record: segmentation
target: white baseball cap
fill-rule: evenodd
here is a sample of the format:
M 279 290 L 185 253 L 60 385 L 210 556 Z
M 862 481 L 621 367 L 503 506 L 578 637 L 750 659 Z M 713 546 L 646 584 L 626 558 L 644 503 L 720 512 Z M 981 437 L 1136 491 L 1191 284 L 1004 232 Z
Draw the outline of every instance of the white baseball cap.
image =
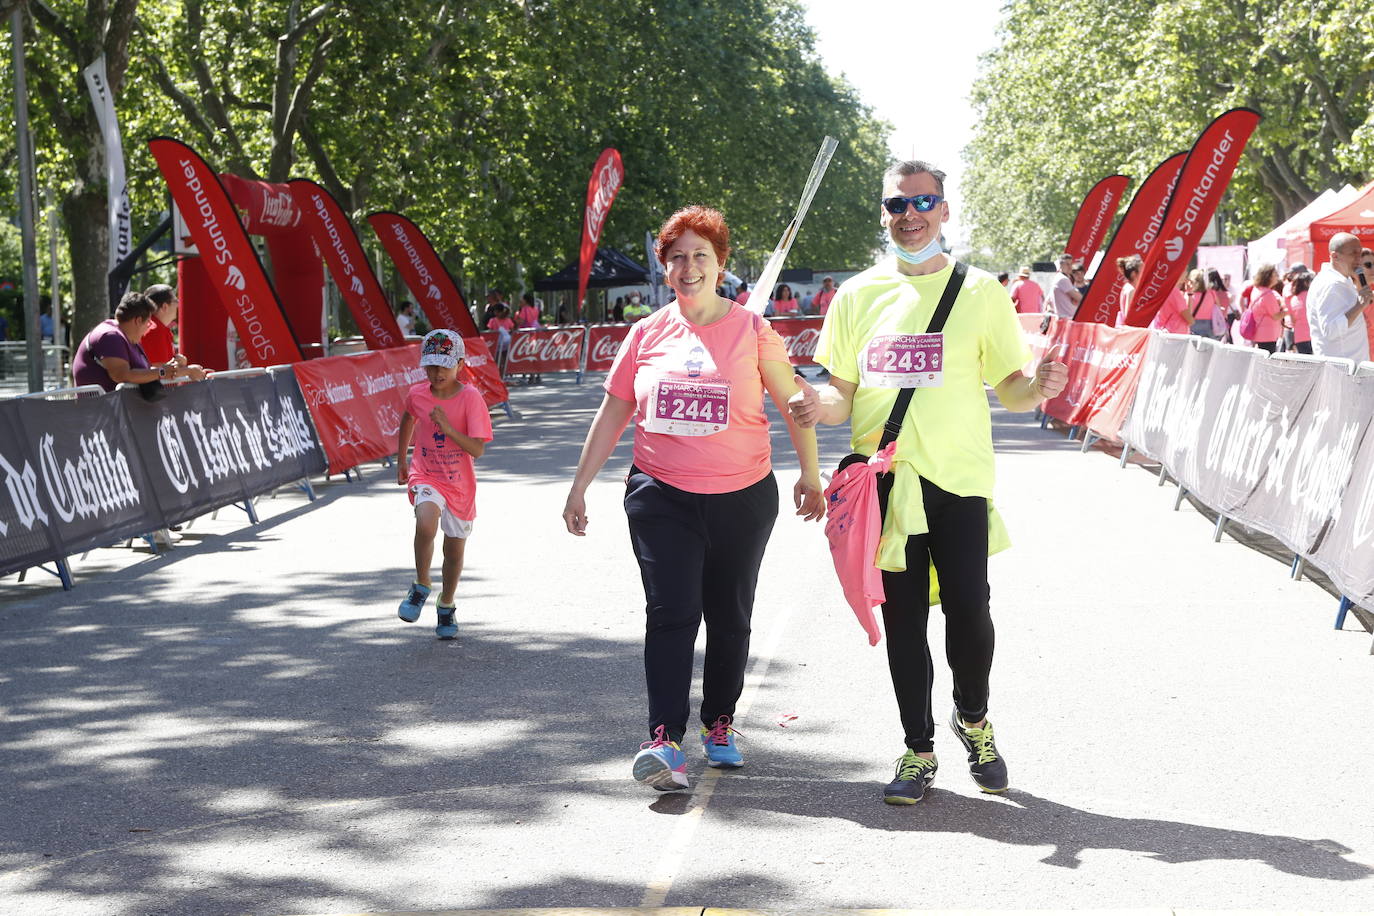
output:
M 461 336 L 453 331 L 445 329 L 437 329 L 429 332 L 422 340 L 420 366 L 437 366 L 443 368 L 456 368 L 459 361 L 465 358 L 465 347 Z

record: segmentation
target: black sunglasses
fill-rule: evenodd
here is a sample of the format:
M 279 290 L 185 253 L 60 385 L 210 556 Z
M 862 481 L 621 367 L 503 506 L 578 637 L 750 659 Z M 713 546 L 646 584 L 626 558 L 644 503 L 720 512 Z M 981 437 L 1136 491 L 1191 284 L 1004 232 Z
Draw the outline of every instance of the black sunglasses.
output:
M 918 212 L 928 212 L 934 209 L 936 205 L 944 200 L 943 196 L 932 194 L 924 194 L 909 197 L 897 196 L 883 198 L 881 203 L 890 214 L 900 215 L 906 212 L 908 205 L 913 205 Z

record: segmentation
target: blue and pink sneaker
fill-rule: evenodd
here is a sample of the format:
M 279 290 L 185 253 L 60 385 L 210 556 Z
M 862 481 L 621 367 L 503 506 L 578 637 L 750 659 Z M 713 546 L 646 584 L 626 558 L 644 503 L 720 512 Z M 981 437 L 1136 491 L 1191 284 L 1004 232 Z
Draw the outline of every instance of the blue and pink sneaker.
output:
M 668 738 L 665 726 L 658 726 L 653 740 L 643 743 L 633 762 L 632 773 L 635 779 L 660 791 L 673 791 L 690 787 L 686 771 L 686 757 L 678 744 Z
M 708 765 L 715 768 L 727 767 L 734 768 L 742 767 L 744 763 L 743 756 L 736 746 L 733 734 L 739 734 L 732 726 L 732 719 L 728 716 L 720 716 L 709 729 L 704 726 L 701 730 L 701 740 Z

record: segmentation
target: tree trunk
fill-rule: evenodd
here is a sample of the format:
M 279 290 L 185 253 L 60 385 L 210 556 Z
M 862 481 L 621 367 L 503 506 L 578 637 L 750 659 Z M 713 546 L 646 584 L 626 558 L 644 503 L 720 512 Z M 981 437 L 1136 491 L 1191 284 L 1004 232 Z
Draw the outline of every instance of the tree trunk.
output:
M 74 311 L 71 338 L 73 348 L 96 325 L 110 316 L 108 277 L 108 248 L 107 201 L 103 182 L 99 184 L 79 183 L 77 190 L 63 199 L 62 209 L 70 251 L 73 282 Z

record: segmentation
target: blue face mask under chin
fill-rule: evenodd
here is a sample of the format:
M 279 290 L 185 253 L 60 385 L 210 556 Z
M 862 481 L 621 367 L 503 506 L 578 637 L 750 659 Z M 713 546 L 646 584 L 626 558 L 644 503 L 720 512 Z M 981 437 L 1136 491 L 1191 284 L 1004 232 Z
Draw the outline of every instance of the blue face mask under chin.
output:
M 890 247 L 899 259 L 909 264 L 920 264 L 944 252 L 938 237 L 917 253 L 909 253 L 893 241 L 889 242 Z

